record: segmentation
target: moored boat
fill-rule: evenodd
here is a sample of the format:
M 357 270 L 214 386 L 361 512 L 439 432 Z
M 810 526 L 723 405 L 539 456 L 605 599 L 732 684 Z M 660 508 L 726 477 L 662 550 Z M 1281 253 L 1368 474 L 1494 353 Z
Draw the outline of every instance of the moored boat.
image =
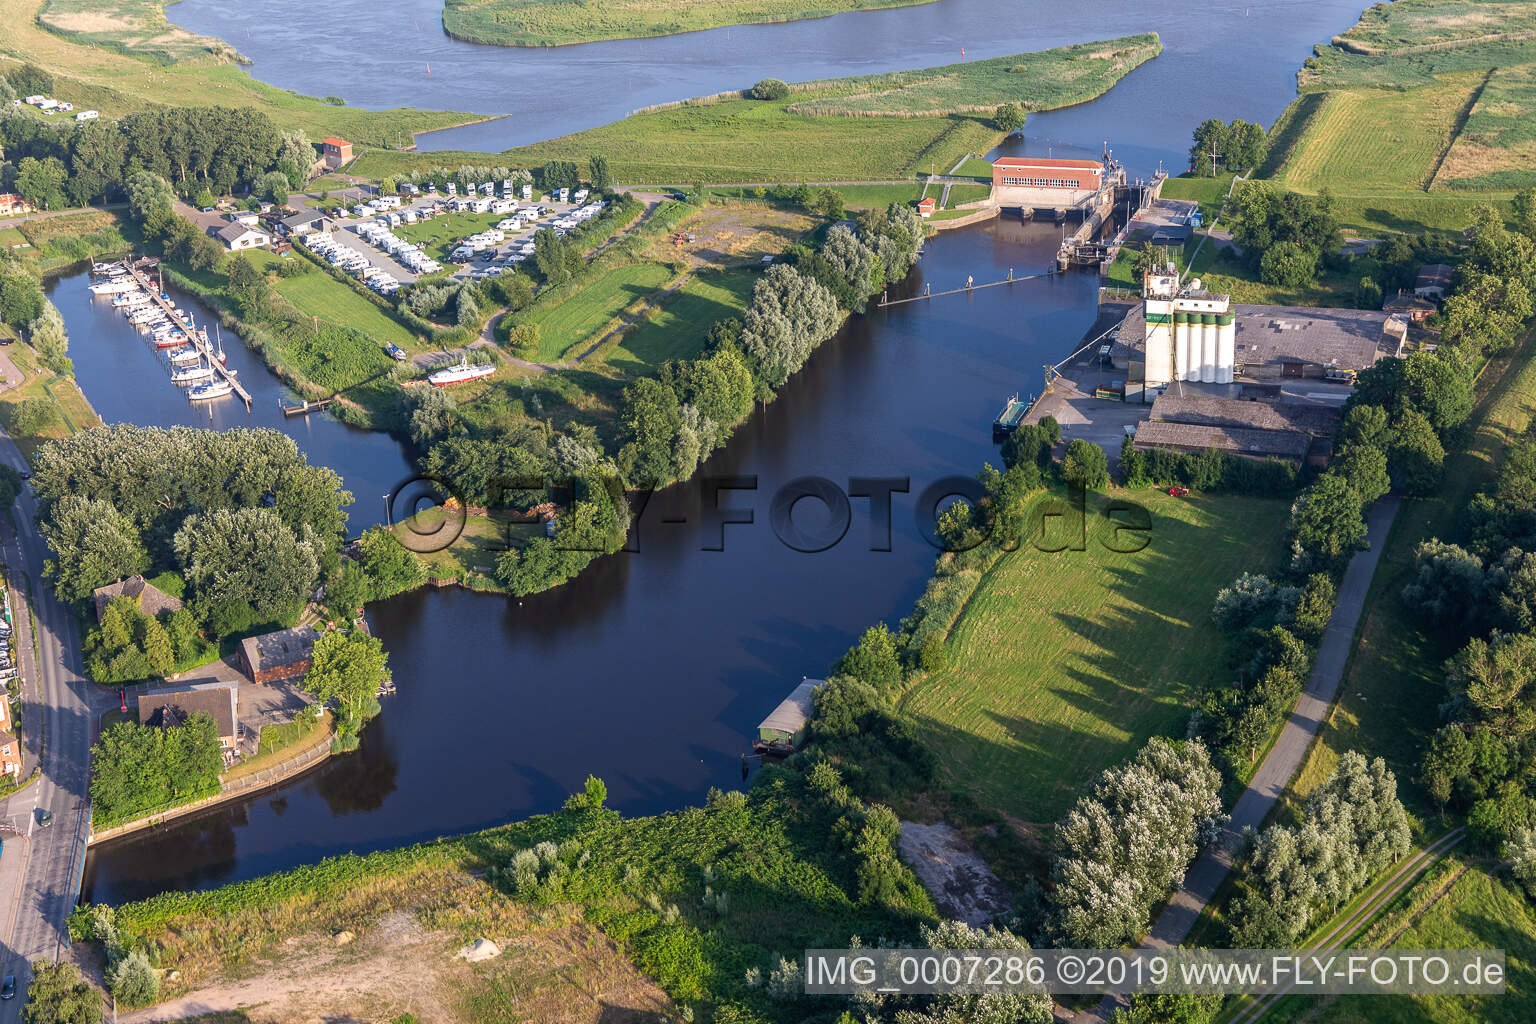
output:
M 168 358 L 171 363 L 177 365 L 184 365 L 199 361 L 202 355 L 191 346 L 184 346 L 168 353 Z
M 182 384 L 191 384 L 208 380 L 213 377 L 214 371 L 212 367 L 199 364 L 198 365 L 172 370 L 171 379 L 173 383 Z
M 150 302 L 150 296 L 139 290 L 125 292 L 114 297 L 112 301 L 112 306 L 126 309 L 143 305 Z
M 117 277 L 98 282 L 90 285 L 89 289 L 93 295 L 114 295 L 137 290 L 138 286 L 134 281 L 125 277 Z
M 223 380 L 218 380 L 203 384 L 197 385 L 189 389 L 188 396 L 190 400 L 195 401 L 212 399 L 228 395 L 233 392 L 233 386 L 230 382 Z

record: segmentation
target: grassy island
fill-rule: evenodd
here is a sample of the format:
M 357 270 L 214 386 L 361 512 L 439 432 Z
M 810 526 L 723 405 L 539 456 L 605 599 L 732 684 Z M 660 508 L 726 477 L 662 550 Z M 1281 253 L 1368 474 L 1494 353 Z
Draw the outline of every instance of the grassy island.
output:
M 471 42 L 508 46 L 554 46 L 615 39 L 655 37 L 736 25 L 786 22 L 826 17 L 847 12 L 931 3 L 935 0 L 671 0 L 620 0 L 576 7 L 561 0 L 446 0 L 442 19 L 445 31 L 452 37 Z

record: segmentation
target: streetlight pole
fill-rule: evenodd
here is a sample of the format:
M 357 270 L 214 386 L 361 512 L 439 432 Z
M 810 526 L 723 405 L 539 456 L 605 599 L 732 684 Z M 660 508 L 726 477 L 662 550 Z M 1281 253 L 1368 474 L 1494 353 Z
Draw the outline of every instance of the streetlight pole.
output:
M 391 514 L 390 494 L 386 493 L 382 495 L 386 514 L 386 524 L 392 527 Z

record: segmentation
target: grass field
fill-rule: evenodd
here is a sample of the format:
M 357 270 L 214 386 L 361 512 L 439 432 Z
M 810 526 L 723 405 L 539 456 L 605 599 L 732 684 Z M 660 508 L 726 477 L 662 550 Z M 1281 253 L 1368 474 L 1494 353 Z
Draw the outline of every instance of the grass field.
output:
M 842 116 L 908 116 L 990 112 L 1001 102 L 1019 102 L 1029 111 L 1068 106 L 1100 96 L 1129 72 L 1161 53 L 1161 42 L 1155 32 L 1058 48 L 1027 55 L 1011 55 L 910 71 L 805 83 L 795 88 L 811 93 L 835 90 L 839 95 L 794 102 L 787 109 L 793 113 Z
M 1524 1024 L 1536 1018 L 1536 921 L 1528 899 L 1508 878 L 1494 875 L 1497 865 L 1475 864 L 1463 873 L 1445 878 L 1430 872 L 1401 903 L 1417 913 L 1389 915 L 1376 930 L 1399 933 L 1390 946 L 1402 949 L 1503 949 L 1506 955 L 1508 992 L 1500 996 L 1343 996 L 1293 1014 L 1276 1015 L 1275 1020 L 1305 1020 L 1326 1024 Z
M 40 365 L 35 352 L 29 345 L 17 341 L 1 350 L 23 376 L 20 386 L 0 392 L 0 419 L 25 455 L 30 458 L 36 448 L 48 440 L 69 436 L 77 431 L 99 425 L 101 421 L 73 379 L 56 377 L 52 371 Z M 14 410 L 21 403 L 31 399 L 42 399 L 49 403 L 53 411 L 52 417 L 36 435 L 20 434 L 14 427 Z
M 655 263 L 636 263 L 620 266 L 608 271 L 557 304 L 519 320 L 540 325 L 541 337 L 535 358 L 540 361 L 552 361 L 580 355 L 579 348 L 597 339 L 597 333 L 627 308 L 643 300 L 672 276 L 670 268 Z
M 1348 90 L 1328 93 L 1318 113 L 1310 120 L 1291 159 L 1284 166 L 1281 181 L 1285 186 L 1311 191 L 1347 183 L 1352 196 L 1377 191 L 1392 193 L 1427 189 L 1435 173 L 1441 154 L 1450 147 L 1459 116 L 1472 100 L 1485 75 L 1475 72 L 1463 72 L 1408 92 L 1384 90 Z
M 422 246 L 432 258 L 447 265 L 449 256 L 462 239 L 492 227 L 506 218 L 506 214 L 489 214 L 447 213 L 417 224 L 403 224 L 393 229 L 396 235 L 406 240 Z
M 1094 494 L 1087 508 L 1090 519 L 1086 551 L 1047 554 L 1028 546 L 1005 556 L 984 579 L 949 637 L 949 666 L 920 684 L 902 702 L 901 711 L 937 756 L 943 781 L 985 805 L 1026 822 L 1049 822 L 1062 815 L 1097 772 L 1130 754 L 1152 735 L 1183 736 L 1190 708 L 1200 687 L 1226 679 L 1225 639 L 1208 619 L 1216 592 L 1244 570 L 1263 571 L 1280 553 L 1289 508 L 1285 502 L 1227 496 L 1178 499 L 1150 490 L 1112 494 L 1141 504 L 1152 516 L 1150 542 L 1140 553 L 1116 554 L 1103 546 L 1110 534 L 1097 514 L 1107 497 Z
M 599 5 L 573 5 L 563 0 L 446 0 L 442 20 L 448 35 L 473 42 L 512 46 L 550 46 L 614 39 L 660 36 L 733 25 L 791 21 L 829 16 L 849 11 L 921 4 L 934 0 L 607 0 Z
M 694 274 L 676 293 L 669 297 L 604 359 L 609 365 L 625 372 L 638 375 L 653 372 L 666 360 L 693 358 L 702 351 L 706 331 L 716 321 L 739 314 L 746 306 L 759 275 L 749 270 Z
M 1031 81 L 1036 109 L 1079 102 L 1102 94 L 1130 69 L 1127 58 L 1113 56 L 1129 46 L 1142 61 L 1157 51 L 1155 36 L 1111 40 L 963 65 L 902 73 L 904 81 L 929 83 L 920 100 L 880 102 L 881 116 L 814 116 L 799 111 L 820 100 L 841 102 L 854 93 L 867 95 L 890 76 L 868 76 L 803 83 L 781 102 L 709 97 L 644 111 L 612 124 L 507 151 L 502 158 L 510 165 L 536 167 L 556 158 L 584 161 L 592 154 L 606 154 L 616 180 L 627 186 L 706 183 L 894 180 L 931 172 L 945 173 L 967 154 L 989 152 L 1002 137 L 987 118 L 964 113 L 914 114 L 915 109 L 991 109 L 1021 83 Z M 412 154 L 374 151 L 361 157 L 352 169 L 360 175 L 372 176 L 472 161 L 472 155 L 452 152 Z M 1050 74 L 1081 62 L 1086 74 L 1059 88 L 1053 85 Z M 996 64 L 1002 71 L 970 72 L 964 69 Z
M 372 111 L 331 105 L 255 81 L 244 69 L 210 54 L 165 65 L 148 54 L 143 59 L 119 51 L 146 38 L 141 27 L 115 20 L 123 16 L 146 17 L 155 0 L 64 0 L 53 0 L 53 11 L 70 11 L 75 24 L 91 27 L 89 42 L 48 31 L 37 22 L 48 0 L 0 0 L 0 56 L 36 63 L 56 75 L 55 97 L 114 117 L 160 105 L 198 105 L 247 106 L 264 111 L 282 127 L 303 128 L 313 140 L 336 133 L 364 146 L 391 146 L 412 141 L 410 133 L 478 120 L 476 115 L 399 109 Z
M 277 277 L 274 289 L 303 313 L 342 323 L 361 331 L 377 341 L 381 347 L 393 344 L 412 352 L 431 350 L 420 338 L 363 296 L 317 268 L 308 273 L 294 277 Z M 260 267 L 276 263 L 276 257 L 263 253 L 264 260 L 253 259 Z M 303 259 L 297 255 L 288 259 Z
M 1199 203 L 1204 221 L 1208 226 L 1214 219 L 1229 191 L 1234 175 L 1225 174 L 1218 177 L 1201 177 L 1189 176 L 1171 177 L 1165 182 L 1160 194 L 1164 199 L 1193 200 Z
M 1332 772 L 1340 754 L 1350 749 L 1385 758 L 1397 776 L 1399 793 L 1424 828 L 1434 829 L 1444 823 L 1415 779 L 1430 736 L 1440 723 L 1439 706 L 1444 700 L 1443 663 L 1454 652 L 1455 642 L 1411 611 L 1399 597 L 1413 573 L 1413 549 L 1422 538 L 1450 535 L 1461 511 L 1474 493 L 1490 480 L 1502 449 L 1529 427 L 1536 412 L 1536 338 L 1533 334 L 1510 356 L 1491 362 L 1481 375 L 1477 430 L 1472 447 L 1448 457 L 1443 485 L 1433 498 L 1405 502 L 1386 543 L 1373 582 L 1359 636 L 1338 699 L 1285 800 L 1291 810 Z

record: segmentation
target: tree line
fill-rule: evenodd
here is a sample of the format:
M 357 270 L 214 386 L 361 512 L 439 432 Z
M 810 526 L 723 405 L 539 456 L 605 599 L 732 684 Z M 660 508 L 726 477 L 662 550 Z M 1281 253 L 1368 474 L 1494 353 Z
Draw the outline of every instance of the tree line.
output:
M 150 172 L 168 180 L 181 196 L 190 197 L 205 189 L 220 194 L 255 188 L 264 175 L 277 171 L 293 189 L 308 182 L 318 152 L 300 129 L 280 129 L 266 113 L 250 108 L 169 106 L 126 115 L 118 121 L 93 120 L 65 125 L 47 123 L 8 108 L 0 116 L 0 150 L 6 158 L 0 165 L 0 189 L 14 190 L 43 210 L 118 197 L 134 173 Z

